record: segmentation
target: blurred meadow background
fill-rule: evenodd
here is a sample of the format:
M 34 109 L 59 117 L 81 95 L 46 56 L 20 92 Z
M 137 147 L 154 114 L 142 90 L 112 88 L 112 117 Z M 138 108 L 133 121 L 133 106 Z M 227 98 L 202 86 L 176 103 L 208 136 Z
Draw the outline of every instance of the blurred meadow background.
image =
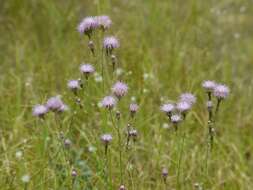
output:
M 83 189 L 88 190 L 119 189 L 122 184 L 129 190 L 195 189 L 200 190 L 251 190 L 253 186 L 253 103 L 252 99 L 253 87 L 252 73 L 253 69 L 253 0 L 247 0 L 114 0 L 106 1 L 70 0 L 1 0 L 0 5 L 0 190 L 37 189 L 46 190 Z M 77 30 L 78 25 L 85 16 L 109 15 L 113 23 L 105 35 L 115 35 L 121 44 L 116 52 L 118 63 L 116 71 L 107 66 L 107 79 L 106 90 L 102 90 L 100 60 L 92 55 L 87 46 L 88 38 L 79 34 Z M 121 101 L 119 107 L 122 119 L 119 124 L 122 132 L 122 140 L 125 141 L 125 130 L 129 121 L 128 104 L 135 100 L 139 105 L 139 110 L 131 124 L 138 132 L 137 141 L 131 142 L 129 150 L 122 146 L 123 181 L 120 177 L 120 164 L 118 158 L 117 133 L 113 130 L 109 112 L 99 106 L 99 101 L 110 92 L 110 87 L 118 78 L 129 84 L 129 92 Z M 160 109 L 162 103 L 174 100 L 183 92 L 190 92 L 196 95 L 197 102 L 179 129 L 185 136 L 184 146 L 181 161 L 180 176 L 177 176 L 178 166 L 179 138 Z M 215 132 L 214 145 L 207 162 L 208 114 L 206 107 L 206 94 L 200 84 L 205 80 L 214 80 L 227 85 L 230 89 L 230 96 L 222 102 L 218 120 L 215 124 Z M 32 115 L 33 105 L 45 103 L 49 97 L 60 95 L 69 108 L 57 122 L 51 113 L 42 121 Z M 83 107 L 81 108 L 75 103 L 73 94 L 67 87 L 67 81 L 81 77 L 79 68 L 82 62 L 93 64 L 97 73 L 90 77 L 80 96 Z M 108 159 L 104 154 L 104 146 L 100 139 L 101 134 L 110 132 L 114 138 L 109 146 Z M 102 38 L 101 34 L 96 33 L 94 38 L 95 48 L 100 49 Z M 162 174 L 162 168 L 168 168 L 168 175 L 165 183 Z M 66 146 L 66 138 L 70 145 Z

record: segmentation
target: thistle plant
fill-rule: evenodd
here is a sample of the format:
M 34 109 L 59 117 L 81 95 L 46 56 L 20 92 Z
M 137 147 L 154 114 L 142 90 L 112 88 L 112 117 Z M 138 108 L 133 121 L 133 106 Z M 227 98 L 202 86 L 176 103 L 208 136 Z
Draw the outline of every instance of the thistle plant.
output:
M 208 100 L 207 98 L 206 106 L 208 113 L 208 124 L 209 142 L 211 150 L 213 146 L 214 132 L 215 130 L 213 126 L 217 118 L 221 102 L 227 98 L 229 94 L 229 88 L 225 85 L 221 84 L 217 84 L 217 83 L 213 81 L 207 80 L 202 83 L 202 86 L 205 90 L 207 94 Z M 214 107 L 213 105 L 213 101 L 214 101 L 212 97 L 215 97 L 217 102 L 216 105 L 214 113 L 213 111 Z
M 181 163 L 183 155 L 184 144 L 185 138 L 185 132 L 181 133 L 180 130 L 181 132 L 179 125 L 186 120 L 186 116 L 192 108 L 192 106 L 196 103 L 196 99 L 195 95 L 192 94 L 187 92 L 180 95 L 178 101 L 174 103 L 166 103 L 162 105 L 161 104 L 160 110 L 165 113 L 168 118 L 168 122 L 174 127 L 176 133 L 178 150 L 179 150 L 178 156 L 177 167 L 177 186 L 179 190 L 181 187 L 180 181 Z M 180 138 L 180 143 L 179 141 Z

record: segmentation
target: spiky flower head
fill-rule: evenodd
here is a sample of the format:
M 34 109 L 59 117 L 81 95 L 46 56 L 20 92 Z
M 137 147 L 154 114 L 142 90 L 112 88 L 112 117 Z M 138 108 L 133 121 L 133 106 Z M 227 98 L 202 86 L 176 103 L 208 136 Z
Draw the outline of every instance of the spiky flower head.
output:
M 184 113 L 190 110 L 191 108 L 191 104 L 189 104 L 189 103 L 185 101 L 182 101 L 176 104 L 178 105 L 176 107 L 179 112 Z
M 208 92 L 212 92 L 214 89 L 216 85 L 216 83 L 215 82 L 210 80 L 207 80 L 202 83 L 202 87 Z
M 59 96 L 57 96 L 49 98 L 46 104 L 46 106 L 49 110 L 56 111 L 61 111 L 63 109 L 64 105 L 64 104 L 60 98 Z
M 108 109 L 112 109 L 116 104 L 117 103 L 116 99 L 112 96 L 106 96 L 106 98 L 105 96 L 101 102 L 102 106 Z
M 229 94 L 230 90 L 229 89 L 226 85 L 221 84 L 217 84 L 214 89 L 214 96 L 218 98 L 216 99 L 223 100 L 221 99 L 226 99 Z
M 120 45 L 118 39 L 116 37 L 112 36 L 107 36 L 109 37 L 105 37 L 104 40 L 103 44 L 104 50 L 105 48 L 108 55 L 111 54 L 114 49 L 119 48 Z
M 90 64 L 82 64 L 80 67 L 80 69 L 81 73 L 85 74 L 87 76 L 95 72 L 95 71 L 94 67 Z
M 109 29 L 112 23 L 112 22 L 109 16 L 105 15 L 101 15 L 103 16 L 98 16 L 96 17 L 99 27 L 103 29 L 101 30 L 105 30 Z
M 193 104 L 196 102 L 196 98 L 195 95 L 194 95 L 191 93 L 187 93 L 189 92 L 185 93 L 184 93 L 180 95 L 180 100 L 178 101 L 186 102 L 192 105 Z
M 67 84 L 68 88 L 71 90 L 75 91 L 79 89 L 80 89 L 80 85 L 78 80 L 69 80 Z
M 44 117 L 44 115 L 48 112 L 48 108 L 46 106 L 42 105 L 35 105 L 33 108 L 33 115 L 39 117 Z
M 110 134 L 103 134 L 101 137 L 101 141 L 106 145 L 108 145 L 112 140 L 112 135 Z
M 129 105 L 129 109 L 131 113 L 136 113 L 137 112 L 139 108 L 138 104 L 134 103 L 132 103 Z
M 182 119 L 180 115 L 176 114 L 175 114 L 171 116 L 171 122 L 174 124 L 179 124 L 177 123 L 181 122 Z
M 164 104 L 163 104 L 160 109 L 162 110 L 160 111 L 166 112 L 164 113 L 169 114 L 174 111 L 175 107 L 174 104 L 168 103 Z
M 120 98 L 126 95 L 128 91 L 128 87 L 127 84 L 126 84 L 122 82 L 119 81 L 117 82 L 113 85 L 112 90 L 113 94 L 118 98 Z
M 97 19 L 94 18 L 96 17 L 87 17 L 83 19 L 78 26 L 78 30 L 80 34 L 85 34 L 89 36 L 87 37 L 90 37 L 92 32 L 97 28 L 98 28 L 99 25 Z

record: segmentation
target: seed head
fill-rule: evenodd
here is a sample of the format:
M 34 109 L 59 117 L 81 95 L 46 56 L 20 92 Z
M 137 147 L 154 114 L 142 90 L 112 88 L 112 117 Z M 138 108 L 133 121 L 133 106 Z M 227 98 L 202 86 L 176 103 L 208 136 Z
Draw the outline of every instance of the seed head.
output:
M 128 91 L 128 86 L 124 83 L 119 81 L 117 82 L 113 85 L 112 90 L 113 94 L 118 98 L 120 98 L 126 95 Z
M 229 89 L 226 85 L 221 84 L 217 84 L 214 89 L 214 96 L 221 100 L 224 99 L 226 99 L 229 94 L 230 90 Z
M 106 98 L 105 96 L 101 102 L 102 106 L 108 109 L 112 109 L 116 104 L 116 99 L 112 96 L 106 96 Z
M 192 105 L 193 104 L 196 102 L 196 98 L 195 95 L 194 95 L 190 93 L 184 93 L 180 95 L 180 100 L 178 101 L 186 102 Z
M 35 105 L 33 109 L 33 115 L 38 117 L 42 117 L 48 112 L 48 108 L 46 106 L 42 105 Z

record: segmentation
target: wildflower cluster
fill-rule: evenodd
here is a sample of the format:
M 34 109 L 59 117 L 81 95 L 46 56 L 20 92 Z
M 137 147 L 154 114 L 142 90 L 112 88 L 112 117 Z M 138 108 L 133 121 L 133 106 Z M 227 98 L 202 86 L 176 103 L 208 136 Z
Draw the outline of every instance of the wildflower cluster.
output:
M 186 116 L 190 110 L 191 110 L 193 105 L 196 103 L 196 96 L 190 93 L 184 93 L 180 95 L 177 102 L 175 103 L 166 103 L 162 105 L 161 104 L 160 110 L 165 113 L 168 117 L 169 121 L 173 124 L 176 130 L 177 130 L 178 126 L 178 124 L 186 118 Z
M 230 90 L 229 89 L 226 85 L 222 84 L 219 84 L 214 81 L 208 80 L 207 80 L 202 83 L 202 86 L 207 94 L 208 99 L 207 97 L 206 105 L 209 117 L 208 120 L 208 127 L 210 143 L 211 148 L 213 144 L 214 129 L 213 124 L 215 120 L 216 118 L 217 120 L 217 114 L 218 114 L 221 102 L 227 98 L 229 94 Z M 215 97 L 216 99 L 216 107 L 214 113 L 213 112 L 214 107 L 213 102 L 214 101 L 212 97 Z

